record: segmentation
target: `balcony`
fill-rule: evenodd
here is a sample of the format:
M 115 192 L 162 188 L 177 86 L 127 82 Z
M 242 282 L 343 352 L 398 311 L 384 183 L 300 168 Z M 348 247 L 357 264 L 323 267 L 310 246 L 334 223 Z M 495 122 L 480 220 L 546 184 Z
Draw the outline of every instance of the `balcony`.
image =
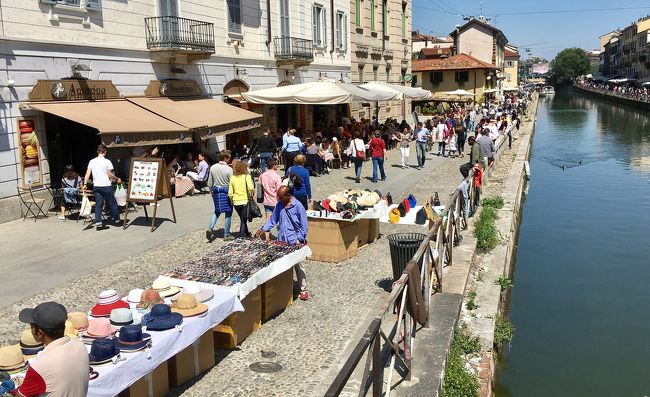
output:
M 278 65 L 279 66 L 290 64 L 294 65 L 294 67 L 304 66 L 310 64 L 314 60 L 313 48 L 313 44 L 312 40 L 286 36 L 274 38 L 275 54 L 275 58 Z
M 160 17 L 155 17 L 145 18 L 146 40 L 147 48 L 159 58 L 176 58 L 180 55 L 186 55 L 188 62 L 209 58 L 215 51 L 214 27 L 212 23 L 205 22 L 172 16 L 164 16 Z

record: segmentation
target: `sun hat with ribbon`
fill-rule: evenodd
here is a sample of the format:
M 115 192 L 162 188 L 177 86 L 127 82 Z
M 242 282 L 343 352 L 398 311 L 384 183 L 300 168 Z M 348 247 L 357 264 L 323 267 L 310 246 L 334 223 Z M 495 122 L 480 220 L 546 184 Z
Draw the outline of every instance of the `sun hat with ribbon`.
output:
M 26 363 L 25 359 L 23 355 L 19 343 L 14 345 L 0 347 L 0 371 L 5 371 L 11 373 L 19 372 L 26 367 Z
M 168 280 L 159 277 L 159 278 L 155 280 L 152 284 L 152 288 L 158 292 L 162 298 L 170 297 L 180 292 L 180 288 L 176 286 L 171 285 Z
M 137 304 L 141 302 L 141 296 L 144 289 L 138 288 L 137 288 L 130 291 L 125 299 L 130 304 L 131 308 L 135 308 Z
M 22 331 L 19 344 L 23 355 L 26 359 L 34 357 L 39 352 L 43 350 L 44 344 L 41 342 L 36 341 L 31 331 L 31 328 L 28 328 Z
M 151 335 L 142 332 L 142 327 L 139 325 L 126 325 L 119 330 L 118 338 L 113 339 L 116 348 L 123 352 L 132 352 L 141 350 L 149 346 L 151 342 Z
M 96 305 L 91 308 L 90 315 L 94 317 L 109 317 L 112 310 L 118 308 L 128 308 L 130 304 L 120 299 L 118 294 L 116 290 L 105 290 L 99 294 Z
M 89 323 L 87 314 L 82 312 L 72 312 L 67 314 L 68 319 L 72 324 L 73 328 L 79 331 L 83 331 L 87 329 Z
M 134 323 L 134 319 L 133 314 L 131 309 L 123 308 L 119 308 L 111 311 L 110 318 L 110 323 L 114 326 L 119 328 L 126 325 L 130 325 Z
M 107 339 L 97 339 L 93 341 L 91 347 L 89 355 L 89 363 L 96 366 L 111 363 L 114 358 L 118 356 L 120 351 L 117 349 L 113 340 Z
M 174 328 L 183 322 L 183 315 L 179 313 L 172 313 L 171 308 L 165 304 L 157 304 L 152 307 L 151 312 L 146 314 L 142 317 L 141 324 L 147 327 L 147 330 L 156 331 L 162 331 Z
M 135 306 L 139 309 L 149 310 L 156 304 L 160 304 L 165 303 L 161 296 L 159 292 L 152 288 L 143 291 L 141 295 L 140 302 Z
M 198 283 L 188 283 L 183 287 L 182 294 L 191 294 L 195 296 L 197 301 L 202 303 L 206 302 L 210 300 L 214 297 L 214 290 L 209 288 L 204 290 Z M 171 298 L 172 302 L 176 301 L 180 295 L 177 295 Z
M 179 313 L 186 317 L 191 317 L 200 315 L 206 313 L 208 310 L 208 306 L 203 303 L 198 303 L 195 295 L 191 294 L 186 294 L 184 293 L 179 295 L 178 299 L 171 306 L 171 311 L 174 313 Z
M 80 333 L 85 342 L 89 343 L 92 342 L 92 339 L 98 339 L 112 337 L 118 329 L 112 326 L 108 318 L 94 318 L 89 321 L 88 329 Z

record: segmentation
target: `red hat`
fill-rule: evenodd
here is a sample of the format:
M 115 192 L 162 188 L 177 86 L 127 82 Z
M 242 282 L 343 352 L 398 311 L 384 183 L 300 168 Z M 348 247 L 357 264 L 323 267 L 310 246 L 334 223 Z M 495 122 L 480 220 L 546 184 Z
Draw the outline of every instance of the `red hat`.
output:
M 321 202 L 321 206 L 326 210 L 332 212 L 336 211 L 332 209 L 330 205 L 330 200 L 328 199 L 326 199 Z
M 117 291 L 113 290 L 106 290 L 99 294 L 98 299 L 98 303 L 90 309 L 90 315 L 94 317 L 109 317 L 112 310 L 119 308 L 129 308 L 128 302 L 120 300 Z

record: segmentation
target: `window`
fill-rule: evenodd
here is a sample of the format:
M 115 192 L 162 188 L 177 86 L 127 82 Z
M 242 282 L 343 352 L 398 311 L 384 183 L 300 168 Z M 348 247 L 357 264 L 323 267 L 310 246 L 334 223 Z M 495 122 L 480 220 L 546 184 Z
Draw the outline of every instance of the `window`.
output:
M 459 83 L 463 83 L 469 81 L 469 72 L 467 71 L 459 71 L 455 72 L 455 81 Z
M 373 32 L 375 29 L 375 2 L 374 0 L 370 0 L 370 27 Z
M 228 10 L 228 32 L 232 33 L 241 34 L 242 32 L 242 25 L 241 0 L 227 0 Z
M 340 50 L 345 50 L 347 47 L 347 17 L 343 11 L 337 11 L 335 22 L 335 32 L 336 48 Z
M 388 18 L 387 17 L 387 13 L 388 9 L 387 0 L 383 0 L 382 15 L 382 31 L 384 36 L 388 36 L 387 22 Z
M 327 44 L 327 30 L 326 11 L 323 6 L 318 4 L 314 4 L 312 10 L 312 21 L 313 37 L 314 45 L 321 47 L 325 47 Z
M 430 82 L 433 84 L 440 84 L 443 80 L 443 72 L 431 72 L 430 75 Z
M 373 66 L 373 77 L 374 81 L 378 81 L 378 66 Z
M 403 38 L 406 38 L 406 4 L 402 2 L 401 26 L 401 33 Z
M 360 27 L 361 25 L 361 0 L 356 0 L 355 17 L 355 23 L 357 27 Z
M 85 1 L 79 0 L 40 0 L 41 3 L 48 4 L 57 4 L 70 6 L 77 7 L 84 7 L 88 9 L 101 9 L 101 0 L 83 0 Z
M 364 78 L 364 66 L 366 65 L 360 64 L 358 66 L 358 84 L 363 84 L 365 83 Z
M 512 80 L 512 75 L 510 73 L 506 73 L 506 80 L 509 82 L 513 81 Z
M 505 64 L 506 67 L 512 67 L 514 66 L 513 61 L 506 61 Z

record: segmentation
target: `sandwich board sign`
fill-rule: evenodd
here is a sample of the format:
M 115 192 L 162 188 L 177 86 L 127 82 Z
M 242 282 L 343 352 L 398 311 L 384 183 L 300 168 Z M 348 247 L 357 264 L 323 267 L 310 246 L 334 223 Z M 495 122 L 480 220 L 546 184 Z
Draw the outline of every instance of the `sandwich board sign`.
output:
M 171 191 L 166 173 L 167 168 L 164 159 L 148 158 L 132 158 L 129 173 L 129 182 L 127 192 L 127 208 L 130 203 L 139 203 L 143 204 L 146 219 L 148 220 L 147 205 L 154 205 L 151 227 L 151 232 L 154 232 L 155 221 L 157 212 L 158 202 L 160 199 L 169 198 L 173 217 L 173 222 L 176 223 L 176 218 Z M 127 223 L 127 216 L 128 210 L 124 212 L 124 229 L 126 229 Z

